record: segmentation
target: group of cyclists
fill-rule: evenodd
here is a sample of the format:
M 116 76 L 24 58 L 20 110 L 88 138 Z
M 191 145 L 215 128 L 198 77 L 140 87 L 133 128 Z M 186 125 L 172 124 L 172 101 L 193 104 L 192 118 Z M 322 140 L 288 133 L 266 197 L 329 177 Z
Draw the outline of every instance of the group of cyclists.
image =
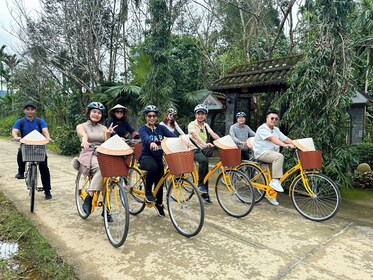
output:
M 173 108 L 168 109 L 164 118 L 158 122 L 159 108 L 153 105 L 146 105 L 143 111 L 145 124 L 139 127 L 137 131 L 128 123 L 127 118 L 129 111 L 127 107 L 117 104 L 108 111 L 109 117 L 104 126 L 104 117 L 106 113 L 106 107 L 101 102 L 90 102 L 86 108 L 86 122 L 77 125 L 76 131 L 81 143 L 82 149 L 78 159 L 81 171 L 92 176 L 92 180 L 88 190 L 88 194 L 83 205 L 83 210 L 89 215 L 91 211 L 92 200 L 94 192 L 101 190 L 103 179 L 99 167 L 94 147 L 99 146 L 112 136 L 116 134 L 124 138 L 129 132 L 132 138 L 136 139 L 140 138 L 142 142 L 142 149 L 139 159 L 140 168 L 146 171 L 145 198 L 148 203 L 155 203 L 158 215 L 164 217 L 163 195 L 162 188 L 155 198 L 152 193 L 152 187 L 156 185 L 165 172 L 162 159 L 163 153 L 160 147 L 161 142 L 164 137 L 177 137 L 176 132 L 181 135 L 185 134 L 176 121 L 177 110 Z M 230 134 L 234 141 L 241 150 L 242 158 L 247 161 L 250 157 L 250 150 L 247 144 L 248 137 L 254 137 L 253 146 L 254 158 L 272 164 L 272 180 L 269 185 L 279 192 L 284 192 L 278 178 L 281 178 L 284 158 L 279 151 L 280 147 L 294 147 L 292 140 L 281 132 L 278 127 L 279 113 L 275 110 L 270 110 L 266 115 L 266 121 L 255 132 L 246 125 L 246 112 L 240 112 L 236 113 L 236 123 L 230 127 Z M 219 137 L 206 122 L 208 107 L 204 104 L 198 104 L 194 109 L 195 119 L 188 124 L 187 134 L 191 140 L 195 160 L 198 164 L 198 188 L 206 204 L 212 203 L 209 194 L 208 182 L 204 185 L 203 180 L 209 169 L 208 157 L 201 151 L 205 148 L 214 146 L 209 141 L 210 137 L 215 140 Z M 34 117 L 37 108 L 33 102 L 26 102 L 23 107 L 25 117 L 16 121 L 13 127 L 12 135 L 15 140 L 20 141 L 19 133 L 23 136 L 35 129 L 40 131 L 49 141 L 50 137 L 45 120 Z M 44 162 L 40 164 L 40 171 L 46 199 L 51 199 L 50 176 L 46 157 Z M 24 179 L 24 165 L 19 151 L 17 156 L 19 167 L 16 179 Z M 279 205 L 275 198 L 267 198 L 272 204 Z

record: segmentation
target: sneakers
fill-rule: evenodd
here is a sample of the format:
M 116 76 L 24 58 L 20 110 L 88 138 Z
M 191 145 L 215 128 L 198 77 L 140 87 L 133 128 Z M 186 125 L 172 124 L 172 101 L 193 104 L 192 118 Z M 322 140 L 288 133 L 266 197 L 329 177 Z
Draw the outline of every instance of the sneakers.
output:
M 15 178 L 18 179 L 25 179 L 24 175 L 19 173 L 15 175 Z
M 284 192 L 284 189 L 283 189 L 279 180 L 272 179 L 270 183 L 269 182 L 269 186 L 270 186 L 278 192 Z
M 154 196 L 153 194 L 146 194 L 145 196 L 147 204 L 148 203 L 155 203 L 157 200 Z
M 264 197 L 272 204 L 276 206 L 280 204 L 278 203 L 276 197 L 274 198 L 270 198 L 266 196 Z
M 90 196 L 88 193 L 85 199 L 82 208 L 83 206 L 83 211 L 88 215 L 92 214 L 91 213 L 92 205 L 93 196 Z
M 201 182 L 198 186 L 198 188 L 200 192 L 200 193 L 205 194 L 209 193 L 208 192 L 206 185 L 202 183 Z
M 203 200 L 204 200 L 206 204 L 212 204 L 212 202 L 208 193 L 204 193 L 206 194 L 202 194 L 201 196 Z
M 155 204 L 155 208 L 157 212 L 158 216 L 163 217 L 165 217 L 164 207 L 163 203 L 162 205 Z
M 52 199 L 52 196 L 50 192 L 45 192 L 45 199 L 47 200 Z

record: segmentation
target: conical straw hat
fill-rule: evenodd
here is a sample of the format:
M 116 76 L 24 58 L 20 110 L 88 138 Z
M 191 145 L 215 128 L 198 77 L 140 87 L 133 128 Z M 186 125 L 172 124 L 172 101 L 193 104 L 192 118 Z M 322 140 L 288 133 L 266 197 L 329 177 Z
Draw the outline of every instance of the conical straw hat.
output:
M 109 110 L 108 113 L 110 115 L 112 111 L 116 110 L 117 109 L 122 109 L 126 111 L 124 112 L 129 112 L 129 109 L 126 107 L 119 104 L 117 104 Z
M 213 141 L 214 145 L 218 147 L 218 148 L 225 149 L 234 149 L 238 148 L 233 139 L 230 135 L 227 135 L 225 136 Z
M 294 145 L 299 149 L 302 151 L 313 151 L 317 150 L 315 148 L 314 143 L 312 138 L 302 138 L 304 139 L 299 139 L 293 140 Z
M 133 153 L 133 149 L 126 144 L 124 140 L 123 140 L 117 135 L 115 135 L 109 139 L 102 144 L 97 148 L 97 151 L 103 154 L 116 156 L 120 156 L 129 155 Z
M 161 143 L 162 149 L 163 150 L 165 154 L 169 154 L 173 153 L 189 151 L 189 150 L 186 144 L 183 139 L 179 138 L 169 138 L 165 137 L 162 141 Z
M 28 134 L 20 140 L 20 142 L 29 145 L 44 145 L 48 143 L 49 142 L 39 131 L 35 130 L 34 130 Z

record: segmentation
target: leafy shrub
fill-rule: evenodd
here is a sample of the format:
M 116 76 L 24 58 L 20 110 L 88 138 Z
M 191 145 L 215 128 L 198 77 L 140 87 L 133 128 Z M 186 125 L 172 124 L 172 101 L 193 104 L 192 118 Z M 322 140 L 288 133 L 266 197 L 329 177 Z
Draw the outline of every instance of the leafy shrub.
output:
M 80 142 L 75 130 L 75 129 L 72 128 L 67 126 L 58 126 L 60 127 L 56 127 L 53 131 L 53 138 L 61 152 L 62 155 L 74 155 L 79 153 L 80 151 Z
M 355 156 L 358 163 L 368 163 L 373 170 L 373 143 L 362 143 L 354 146 L 355 150 L 354 155 Z
M 358 163 L 353 151 L 355 150 L 354 146 L 346 145 L 341 146 L 334 149 L 331 154 L 333 155 L 328 158 L 323 158 L 323 172 L 328 176 L 332 178 L 340 187 L 349 188 L 353 187 L 353 176 L 354 168 Z
M 5 117 L 1 118 L 0 125 L 0 135 L 3 136 L 10 136 L 11 134 L 12 129 L 14 122 L 19 118 L 16 116 L 7 116 L 9 117 Z

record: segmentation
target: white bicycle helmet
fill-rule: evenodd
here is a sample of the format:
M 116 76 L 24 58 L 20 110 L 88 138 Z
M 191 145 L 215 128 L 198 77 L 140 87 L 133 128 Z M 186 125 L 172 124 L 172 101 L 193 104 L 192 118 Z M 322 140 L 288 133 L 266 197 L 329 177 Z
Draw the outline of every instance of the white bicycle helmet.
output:
M 247 116 L 245 112 L 238 112 L 236 115 L 236 119 L 239 117 L 245 117 L 246 119 Z
M 169 108 L 167 111 L 167 113 L 174 114 L 172 115 L 177 115 L 177 110 L 173 108 Z
M 145 107 L 143 112 L 146 116 L 149 112 L 155 112 L 158 116 L 159 111 L 158 107 L 157 107 L 154 105 L 148 105 L 146 106 Z
M 199 112 L 204 112 L 202 113 L 208 114 L 208 109 L 207 105 L 203 104 L 199 104 L 194 108 L 194 112 L 195 114 Z
M 106 110 L 105 107 L 102 103 L 98 102 L 92 102 L 88 104 L 87 109 L 89 110 L 94 109 L 98 109 L 102 111 L 103 112 L 107 111 Z

